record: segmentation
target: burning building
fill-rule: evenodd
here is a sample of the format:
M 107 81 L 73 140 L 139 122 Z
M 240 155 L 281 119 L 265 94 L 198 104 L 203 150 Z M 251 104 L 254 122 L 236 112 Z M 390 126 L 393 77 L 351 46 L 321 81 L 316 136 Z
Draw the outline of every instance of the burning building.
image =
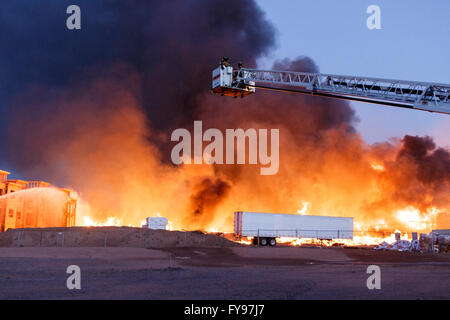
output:
M 13 228 L 53 227 L 69 227 L 75 225 L 76 209 L 76 201 L 73 191 L 69 189 L 52 187 L 49 183 L 41 181 L 8 180 L 7 178 L 10 173 L 6 171 L 0 170 L 0 232 Z

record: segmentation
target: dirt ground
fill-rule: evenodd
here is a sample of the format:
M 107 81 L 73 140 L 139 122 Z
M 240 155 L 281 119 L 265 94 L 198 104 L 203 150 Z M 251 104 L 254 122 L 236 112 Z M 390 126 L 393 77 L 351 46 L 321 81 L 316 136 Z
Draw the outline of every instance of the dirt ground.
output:
M 2 247 L 0 251 L 0 299 L 450 299 L 450 254 L 435 255 L 377 251 L 366 249 L 276 247 L 193 247 L 143 248 L 119 247 L 108 248 L 100 247 Z M 381 290 L 369 290 L 366 285 L 367 277 L 367 266 L 377 264 L 381 269 Z M 68 290 L 66 284 L 68 265 L 78 265 L 81 270 L 81 290 Z
M 36 228 L 10 229 L 5 232 L 0 232 L 0 247 L 130 247 L 155 248 L 196 246 L 207 247 L 219 247 L 236 246 L 237 244 L 225 238 L 224 234 L 209 234 L 199 231 L 191 231 L 185 232 L 179 231 L 151 230 L 146 228 L 124 227 L 71 227 L 69 228 Z

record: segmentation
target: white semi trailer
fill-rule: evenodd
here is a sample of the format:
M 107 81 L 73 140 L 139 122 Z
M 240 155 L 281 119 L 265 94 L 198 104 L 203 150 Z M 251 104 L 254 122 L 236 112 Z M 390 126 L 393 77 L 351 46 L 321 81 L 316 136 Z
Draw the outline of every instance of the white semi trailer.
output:
M 315 216 L 310 215 L 288 214 L 260 213 L 258 212 L 235 212 L 234 221 L 234 233 L 236 237 L 253 237 L 254 243 L 259 244 L 263 246 L 267 245 L 276 246 L 276 238 L 282 237 L 299 238 L 311 238 L 324 240 L 341 239 L 353 239 L 353 218 L 349 217 Z

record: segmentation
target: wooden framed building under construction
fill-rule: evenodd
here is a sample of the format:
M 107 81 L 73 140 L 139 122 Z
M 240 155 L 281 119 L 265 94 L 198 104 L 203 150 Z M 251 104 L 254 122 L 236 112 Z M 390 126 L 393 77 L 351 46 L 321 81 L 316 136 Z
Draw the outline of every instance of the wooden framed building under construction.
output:
M 65 188 L 58 188 L 52 187 L 48 182 L 38 181 L 8 180 L 9 172 L 0 170 L 0 232 L 16 228 L 62 227 L 70 227 L 75 225 L 77 201 L 72 190 Z

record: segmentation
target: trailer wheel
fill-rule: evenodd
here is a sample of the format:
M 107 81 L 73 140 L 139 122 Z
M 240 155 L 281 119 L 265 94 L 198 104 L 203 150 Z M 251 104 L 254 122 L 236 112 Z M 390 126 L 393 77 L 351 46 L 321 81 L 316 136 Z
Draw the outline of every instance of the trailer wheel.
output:
M 276 244 L 276 239 L 275 238 L 271 238 L 269 241 L 269 245 L 271 246 L 275 246 Z
M 266 246 L 268 243 L 267 238 L 260 238 L 260 241 L 259 242 L 261 246 Z

